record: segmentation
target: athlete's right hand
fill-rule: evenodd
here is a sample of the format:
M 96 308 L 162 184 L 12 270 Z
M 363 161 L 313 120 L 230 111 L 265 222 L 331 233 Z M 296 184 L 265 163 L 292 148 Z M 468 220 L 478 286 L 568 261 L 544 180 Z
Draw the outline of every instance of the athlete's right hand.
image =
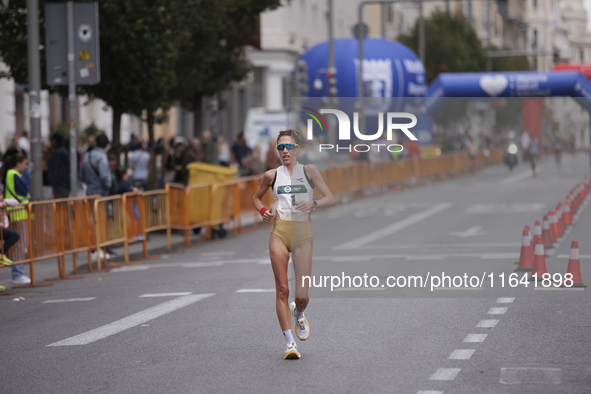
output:
M 265 223 L 269 223 L 274 217 L 274 210 L 266 210 L 263 216 L 263 220 Z

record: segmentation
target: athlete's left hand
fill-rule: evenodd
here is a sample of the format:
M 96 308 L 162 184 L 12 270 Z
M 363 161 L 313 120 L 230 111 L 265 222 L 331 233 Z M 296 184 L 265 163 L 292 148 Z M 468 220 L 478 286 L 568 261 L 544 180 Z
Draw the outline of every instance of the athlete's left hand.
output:
M 295 203 L 297 209 L 303 212 L 307 212 L 313 209 L 314 205 L 312 201 L 301 201 Z

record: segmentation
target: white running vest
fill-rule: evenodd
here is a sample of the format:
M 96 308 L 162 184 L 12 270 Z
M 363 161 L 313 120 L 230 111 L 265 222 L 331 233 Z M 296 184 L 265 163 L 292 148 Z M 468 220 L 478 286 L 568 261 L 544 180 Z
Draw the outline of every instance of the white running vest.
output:
M 288 221 L 303 221 L 308 220 L 309 212 L 302 212 L 296 209 L 295 202 L 306 201 L 312 201 L 314 192 L 312 187 L 308 181 L 302 164 L 296 163 L 292 173 L 292 177 L 290 177 L 287 168 L 283 165 L 277 168 L 276 177 L 273 189 L 275 204 L 280 219 Z

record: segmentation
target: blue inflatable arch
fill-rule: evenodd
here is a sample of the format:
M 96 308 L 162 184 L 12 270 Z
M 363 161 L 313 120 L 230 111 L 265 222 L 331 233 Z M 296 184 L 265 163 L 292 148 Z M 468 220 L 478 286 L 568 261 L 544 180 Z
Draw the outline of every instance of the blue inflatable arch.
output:
M 510 97 L 521 98 L 536 97 L 569 96 L 577 99 L 578 103 L 591 113 L 591 82 L 578 71 L 566 71 L 564 72 L 514 72 L 492 73 L 446 73 L 439 75 L 433 83 L 429 86 L 425 100 L 425 110 L 431 117 L 441 108 L 444 102 L 443 98 L 450 97 L 462 98 L 475 97 Z
M 471 97 L 513 97 L 518 98 L 564 96 L 574 97 L 580 105 L 589 112 L 591 120 L 591 82 L 583 75 L 577 71 L 560 71 L 556 72 L 516 72 L 494 73 L 446 73 L 439 75 L 435 81 L 429 86 L 424 104 L 424 110 L 430 118 L 443 106 L 446 97 L 466 98 Z

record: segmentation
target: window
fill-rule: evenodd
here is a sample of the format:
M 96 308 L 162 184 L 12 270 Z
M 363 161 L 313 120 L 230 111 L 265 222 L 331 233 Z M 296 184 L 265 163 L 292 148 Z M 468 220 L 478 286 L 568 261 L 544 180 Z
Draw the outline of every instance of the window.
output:
M 536 11 L 537 13 L 538 9 L 538 4 L 537 0 L 533 0 L 533 7 L 534 11 Z
M 532 49 L 537 49 L 538 43 L 538 32 L 535 28 L 533 31 L 532 44 Z
M 583 62 L 584 62 L 584 52 L 582 48 L 580 51 L 580 61 Z

